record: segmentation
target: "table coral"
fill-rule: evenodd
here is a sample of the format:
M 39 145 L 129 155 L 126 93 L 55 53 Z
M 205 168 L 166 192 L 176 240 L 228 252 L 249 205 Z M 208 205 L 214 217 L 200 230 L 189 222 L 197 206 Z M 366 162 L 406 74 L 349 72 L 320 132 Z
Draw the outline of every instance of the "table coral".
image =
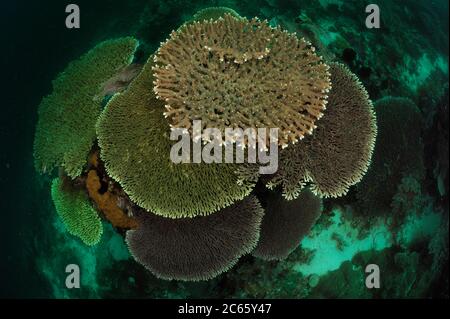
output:
M 284 147 L 291 143 L 295 143 L 314 130 L 316 120 L 321 118 L 327 102 L 327 96 L 330 86 L 328 67 L 314 51 L 315 49 L 306 41 L 284 31 L 279 28 L 271 28 L 265 21 L 240 19 L 226 13 L 223 18 L 213 21 L 204 21 L 186 25 L 171 33 L 170 38 L 160 46 L 155 55 L 155 64 L 154 68 L 155 80 L 154 90 L 158 98 L 164 101 L 166 109 L 165 115 L 172 127 L 192 129 L 192 120 L 202 120 L 203 128 L 217 128 L 224 134 L 225 128 L 240 128 L 279 127 L 278 143 Z
M 53 82 L 53 92 L 41 101 L 38 112 L 39 118 L 36 130 L 34 144 L 34 156 L 36 169 L 40 172 L 51 172 L 53 168 L 62 166 L 68 175 L 74 178 L 80 175 L 87 161 L 88 154 L 96 137 L 95 124 L 101 111 L 101 101 L 95 98 L 99 92 L 101 84 L 112 77 L 119 69 L 131 63 L 138 41 L 130 37 L 126 37 L 102 42 L 78 59 L 70 63 L 67 67 Z
M 210 279 L 227 270 L 233 266 L 241 256 L 252 251 L 258 241 L 261 221 L 264 212 L 255 196 L 250 196 L 212 215 L 180 219 L 172 219 L 161 217 L 145 211 L 135 211 L 139 224 L 139 228 L 127 232 L 126 240 L 131 253 L 137 261 L 142 264 L 159 278 L 194 281 Z
M 423 126 L 423 120 L 420 111 L 411 99 L 400 97 L 386 97 L 376 101 L 374 105 L 378 124 L 378 136 L 371 167 L 363 180 L 357 187 L 358 208 L 362 213 L 374 215 L 378 213 L 389 209 L 393 198 L 403 177 L 407 175 L 411 175 L 420 180 L 424 177 L 424 167 L 423 156 L 424 148 L 421 135 L 421 130 Z
M 101 150 L 100 155 L 105 164 L 108 175 L 118 182 L 133 201 L 140 206 L 158 215 L 173 218 L 191 217 L 211 214 L 247 196 L 253 188 L 253 184 L 238 185 L 235 170 L 236 164 L 208 164 L 204 163 L 174 164 L 170 158 L 170 148 L 176 142 L 169 140 L 170 128 L 163 115 L 164 106 L 162 102 L 157 99 L 151 89 L 153 85 L 152 64 L 151 58 L 136 79 L 132 82 L 127 90 L 111 99 L 102 113 L 97 124 L 98 141 Z
M 80 238 L 85 244 L 90 246 L 98 243 L 101 238 L 103 228 L 101 220 L 83 190 L 73 188 L 69 181 L 65 181 L 61 178 L 57 178 L 52 181 L 51 194 L 57 212 L 67 229 L 69 233 Z
M 196 21 L 209 20 L 216 20 L 222 17 L 222 18 L 227 14 L 229 14 L 237 18 L 240 18 L 240 15 L 234 10 L 230 8 L 226 7 L 208 7 L 199 11 L 194 14 L 191 21 L 187 22 L 188 23 Z
M 317 127 L 313 135 L 298 143 L 281 151 L 279 169 L 275 176 L 267 183 L 270 189 L 281 184 L 284 196 L 288 199 L 296 198 L 305 184 L 310 184 L 314 193 L 322 197 L 338 197 L 346 194 L 351 186 L 358 183 L 362 179 L 370 164 L 377 134 L 377 126 L 372 104 L 366 91 L 356 76 L 352 73 L 343 64 L 331 63 L 331 79 L 333 87 L 330 93 L 328 106 L 322 119 L 317 122 Z
M 255 256 L 267 260 L 281 260 L 287 258 L 292 251 L 299 246 L 300 242 L 309 232 L 311 228 L 317 220 L 322 210 L 322 204 L 321 199 L 312 194 L 312 192 L 306 189 L 300 195 L 297 199 L 289 201 L 285 199 L 278 193 L 273 192 L 266 195 L 267 205 L 261 228 L 260 239 L 256 248 L 252 253 Z

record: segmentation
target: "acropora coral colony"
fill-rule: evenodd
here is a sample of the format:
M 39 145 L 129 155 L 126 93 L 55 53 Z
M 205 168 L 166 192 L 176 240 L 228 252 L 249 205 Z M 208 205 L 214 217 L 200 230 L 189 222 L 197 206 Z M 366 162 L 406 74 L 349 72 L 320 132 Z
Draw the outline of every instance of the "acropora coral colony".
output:
M 137 39 L 126 37 L 102 42 L 77 60 L 69 64 L 53 83 L 53 92 L 41 101 L 34 145 L 35 166 L 38 172 L 50 174 L 59 167 L 59 176 L 52 181 L 51 194 L 57 211 L 69 233 L 80 238 L 87 245 L 95 245 L 101 239 L 103 222 L 110 222 L 123 237 L 133 258 L 159 278 L 192 281 L 210 279 L 228 270 L 246 253 L 265 260 L 282 260 L 292 252 L 318 219 L 322 210 L 322 198 L 344 196 L 351 186 L 360 182 L 370 164 L 377 133 L 376 118 L 371 100 L 357 76 L 342 64 L 322 58 L 309 41 L 255 18 L 249 20 L 228 8 L 208 8 L 199 12 L 171 35 L 145 63 L 136 60 L 135 55 L 140 46 Z M 251 164 L 202 163 L 176 164 L 169 159 L 170 148 L 175 143 L 169 139 L 171 127 L 191 129 L 190 122 L 199 118 L 206 129 L 279 127 L 279 169 L 274 175 L 260 175 Z M 256 183 L 267 186 L 264 200 L 258 197 L 255 187 Z

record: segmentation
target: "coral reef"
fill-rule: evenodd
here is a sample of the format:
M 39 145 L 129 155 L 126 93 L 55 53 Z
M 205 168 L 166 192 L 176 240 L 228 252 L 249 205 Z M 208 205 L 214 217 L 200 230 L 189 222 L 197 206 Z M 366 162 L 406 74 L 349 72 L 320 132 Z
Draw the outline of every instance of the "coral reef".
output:
M 218 128 L 224 137 L 225 128 L 245 128 L 275 127 L 279 128 L 278 141 L 283 147 L 296 142 L 314 130 L 316 120 L 322 116 L 330 86 L 328 68 L 314 52 L 314 48 L 307 42 L 278 28 L 272 29 L 268 24 L 257 19 L 240 19 L 227 14 L 223 18 L 213 21 L 204 21 L 186 25 L 171 34 L 170 38 L 160 46 L 155 55 L 155 81 L 154 90 L 158 98 L 164 101 L 166 109 L 165 115 L 173 127 L 192 129 L 192 120 L 202 120 L 202 128 Z
M 261 226 L 260 239 L 252 255 L 265 260 L 281 260 L 287 258 L 290 253 L 299 246 L 300 241 L 306 236 L 320 215 L 322 209 L 321 200 L 306 189 L 301 193 L 297 199 L 289 201 L 283 198 L 281 194 L 276 192 L 270 193 L 266 196 L 267 205 Z
M 448 297 L 448 33 L 442 28 L 441 9 L 435 5 L 446 1 L 400 3 L 380 0 L 382 30 L 367 30 L 363 24 L 365 2 L 335 0 L 191 1 L 188 6 L 180 0 L 154 1 L 137 0 L 121 4 L 120 17 L 95 18 L 92 41 L 131 34 L 140 40 L 128 38 L 104 42 L 70 65 L 56 80 L 53 92 L 41 102 L 35 145 L 35 166 L 40 172 L 59 167 L 63 178 L 53 180 L 52 194 L 58 214 L 44 192 L 34 198 L 32 214 L 26 216 L 34 225 L 28 230 L 26 258 L 30 273 L 41 275 L 49 296 L 64 298 L 393 298 Z M 259 175 L 258 166 L 219 164 L 175 164 L 169 160 L 171 125 L 188 127 L 193 119 L 202 119 L 205 126 L 282 127 L 280 167 L 276 175 Z M 54 269 L 64 269 L 68 260 L 80 264 L 83 289 L 66 289 L 61 274 Z M 365 266 L 375 262 L 382 270 L 381 288 L 369 290 L 364 286 Z M 97 49 L 124 40 L 123 54 Z M 316 108 L 309 113 L 309 94 L 302 95 L 300 79 L 316 100 Z M 297 72 L 303 53 L 315 63 L 300 65 L 320 72 Z M 48 186 L 48 176 L 38 176 L 39 187 Z M 268 20 L 248 19 L 255 15 Z M 371 99 L 383 97 L 372 106 Z M 106 58 L 101 62 L 97 50 Z M 204 8 L 211 4 L 224 7 Z
M 308 170 L 313 183 L 313 192 L 325 197 L 337 197 L 346 194 L 350 186 L 357 184 L 363 177 L 369 166 L 375 144 L 377 129 L 375 117 L 371 101 L 364 87 L 355 75 L 342 65 L 332 64 L 332 78 L 333 88 L 329 98 L 329 109 L 322 123 L 317 123 L 321 128 L 311 137 L 310 152 L 310 160 Z
M 268 183 L 269 188 L 273 188 L 278 185 L 282 184 L 284 196 L 288 199 L 296 198 L 305 184 L 310 183 L 313 192 L 322 197 L 338 197 L 346 194 L 351 186 L 359 182 L 367 170 L 370 163 L 377 133 L 376 121 L 371 102 L 366 91 L 356 76 L 352 73 L 342 64 L 332 63 L 331 68 L 331 78 L 333 87 L 330 93 L 328 106 L 322 119 L 317 122 L 317 127 L 313 135 L 296 144 L 281 151 L 279 169 L 275 175 Z
M 210 7 L 200 10 L 193 15 L 192 20 L 187 22 L 188 23 L 195 22 L 193 21 L 198 21 L 200 22 L 204 20 L 216 20 L 220 18 L 222 18 L 227 14 L 228 14 L 234 17 L 239 18 L 241 17 L 236 11 L 230 8 L 226 7 Z
M 87 161 L 87 157 L 95 139 L 95 124 L 101 111 L 101 102 L 95 99 L 103 82 L 111 78 L 118 70 L 131 62 L 138 43 L 134 38 L 128 37 L 107 41 L 101 43 L 77 60 L 70 63 L 65 70 L 53 82 L 53 92 L 42 100 L 38 112 L 39 118 L 36 129 L 34 147 L 35 168 L 41 172 L 51 172 L 54 167 L 63 166 L 68 175 L 74 178 L 80 175 Z
M 246 255 L 227 272 L 211 280 L 198 282 L 168 281 L 158 279 L 130 258 L 120 236 L 109 227 L 105 227 L 105 232 L 100 243 L 92 249 L 81 245 L 72 237 L 68 235 L 57 220 L 55 230 L 47 235 L 53 236 L 49 242 L 59 242 L 59 246 L 50 246 L 49 256 L 38 260 L 54 290 L 54 297 L 101 298 L 295 298 L 367 298 L 420 297 L 431 296 L 442 275 L 446 275 L 445 261 L 448 257 L 448 219 L 441 212 L 426 209 L 410 215 L 408 223 L 393 230 L 379 217 L 370 225 L 364 226 L 348 211 L 335 209 L 330 213 L 325 212 L 313 228 L 312 232 L 302 240 L 300 247 L 281 262 L 269 262 Z M 52 270 L 62 268 L 68 257 L 77 262 L 86 270 L 86 275 L 82 277 L 84 289 L 67 290 L 61 280 L 61 276 Z M 368 290 L 364 285 L 365 265 L 376 262 L 382 269 L 381 289 Z M 399 230 L 404 234 L 399 245 L 393 243 L 392 234 Z M 336 238 L 340 238 L 341 245 L 337 244 Z M 55 215 L 46 219 L 52 221 Z
M 210 279 L 227 270 L 235 264 L 240 257 L 254 249 L 259 237 L 260 225 L 264 211 L 255 197 L 251 196 L 212 215 L 199 217 L 179 219 L 170 219 L 162 217 L 143 211 L 135 211 L 139 224 L 139 228 L 127 232 L 126 240 L 131 253 L 137 261 L 142 264 L 159 278 L 195 281 Z
M 410 99 L 398 97 L 386 97 L 374 103 L 378 126 L 378 136 L 371 166 L 363 180 L 357 187 L 358 209 L 365 214 L 376 214 L 389 209 L 393 198 L 403 177 L 411 174 L 420 180 L 424 177 L 423 148 L 421 133 L 423 126 L 422 116 L 419 109 Z
M 402 179 L 398 185 L 396 194 L 392 198 L 391 206 L 393 213 L 400 214 L 407 212 L 414 212 L 422 206 L 423 202 L 425 202 L 429 199 L 427 197 L 422 195 L 422 188 L 419 179 L 412 175 L 405 175 Z
M 428 155 L 425 159 L 427 174 L 435 180 L 428 186 L 439 196 L 441 201 L 446 204 L 448 209 L 449 195 L 449 106 L 449 89 L 448 84 L 439 89 L 424 88 L 424 92 L 423 99 L 419 105 L 427 106 L 428 111 L 426 114 L 429 116 L 427 125 L 428 129 L 423 138 L 425 146 L 424 153 Z M 430 86 L 436 82 L 430 79 Z M 422 110 L 426 107 L 421 107 Z
M 52 231 L 51 240 L 44 243 L 49 247 L 37 255 L 36 262 L 39 266 L 39 272 L 51 283 L 49 295 L 53 298 L 79 298 L 77 299 L 108 297 L 111 291 L 125 291 L 126 287 L 139 291 L 127 279 L 134 274 L 133 264 L 137 265 L 131 257 L 122 236 L 117 233 L 110 224 L 105 224 L 103 233 L 99 242 L 94 246 L 87 246 L 79 240 L 68 233 L 61 221 L 61 219 L 50 215 L 46 221 Z M 66 276 L 61 276 L 55 269 L 59 269 L 64 270 L 69 260 L 74 263 L 80 266 L 82 273 L 80 277 L 80 282 L 82 289 L 67 289 L 64 281 Z M 122 275 L 118 270 L 117 265 L 120 265 L 127 262 L 128 270 L 122 273 L 126 274 L 125 281 Z M 112 266 L 116 270 L 115 275 L 108 273 Z M 53 244 L 56 242 L 60 243 L 57 245 Z
M 128 216 L 119 206 L 120 198 L 108 190 L 100 192 L 102 185 L 99 176 L 95 170 L 89 170 L 86 181 L 86 186 L 89 196 L 94 202 L 97 207 L 105 216 L 108 221 L 115 227 L 127 229 L 132 229 L 137 228 L 138 225 L 136 220 L 133 218 Z
M 119 95 L 115 95 L 109 102 L 101 115 L 97 124 L 98 142 L 101 150 L 100 155 L 105 164 L 108 175 L 118 182 L 133 201 L 140 206 L 162 216 L 174 218 L 191 217 L 199 215 L 207 215 L 227 206 L 249 194 L 253 186 L 248 184 L 238 185 L 236 176 L 234 172 L 236 164 L 206 164 L 202 163 L 178 164 L 173 163 L 170 158 L 170 150 L 174 142 L 169 139 L 170 129 L 168 124 L 163 115 L 163 103 L 155 98 L 154 94 L 151 90 L 153 84 L 152 63 L 148 62 L 144 67 L 142 71 L 130 85 L 126 91 Z
M 85 244 L 90 246 L 98 243 L 101 238 L 103 230 L 102 223 L 96 211 L 92 206 L 83 190 L 80 190 L 73 188 L 69 181 L 65 181 L 61 178 L 55 178 L 52 183 L 51 192 L 52 198 L 58 214 L 63 222 L 69 233 L 80 238 Z

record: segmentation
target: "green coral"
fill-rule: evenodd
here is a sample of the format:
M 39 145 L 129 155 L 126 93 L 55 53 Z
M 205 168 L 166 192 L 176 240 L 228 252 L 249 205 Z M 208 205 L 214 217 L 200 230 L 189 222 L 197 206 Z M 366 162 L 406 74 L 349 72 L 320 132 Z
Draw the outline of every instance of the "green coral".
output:
M 203 164 L 190 163 L 176 164 L 171 161 L 170 156 L 171 146 L 176 142 L 169 140 L 170 130 L 169 125 L 163 114 L 164 110 L 164 103 L 156 98 L 152 90 L 154 78 L 152 72 L 152 56 L 141 72 L 124 93 L 115 95 L 109 102 L 101 115 L 97 124 L 98 141 L 101 149 L 101 157 L 105 163 L 106 170 L 111 177 L 118 181 L 132 200 L 142 207 L 159 215 L 171 218 L 193 217 L 199 215 L 207 215 L 217 211 L 243 198 L 249 194 L 253 187 L 252 183 L 237 184 L 237 177 L 235 173 L 236 164 Z
M 95 130 L 95 124 L 101 111 L 102 98 L 98 96 L 102 85 L 122 68 L 131 62 L 138 44 L 137 39 L 126 37 L 102 42 L 77 60 L 70 63 L 66 69 L 53 82 L 53 92 L 41 101 L 38 112 L 39 119 L 36 130 L 34 145 L 35 168 L 40 172 L 50 172 L 54 167 L 62 166 L 70 177 L 74 178 L 80 175 L 96 135 Z
M 80 238 L 85 244 L 91 246 L 97 244 L 101 238 L 103 231 L 102 223 L 97 213 L 82 190 L 73 189 L 70 185 L 66 185 L 61 178 L 57 178 L 52 181 L 51 194 L 56 210 L 70 234 Z
M 211 20 L 215 20 L 225 16 L 225 14 L 229 14 L 237 18 L 241 18 L 241 16 L 234 10 L 230 8 L 226 7 L 209 7 L 198 11 L 194 15 L 191 21 L 188 22 L 188 23 L 196 21 Z

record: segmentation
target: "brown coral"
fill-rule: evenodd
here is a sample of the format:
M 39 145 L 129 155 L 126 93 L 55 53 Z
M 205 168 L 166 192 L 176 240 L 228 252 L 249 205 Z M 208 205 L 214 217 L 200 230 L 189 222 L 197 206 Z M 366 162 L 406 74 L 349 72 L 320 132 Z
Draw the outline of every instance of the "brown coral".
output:
M 100 163 L 99 158 L 99 150 L 93 150 L 89 156 L 88 161 L 88 165 L 89 167 L 98 168 Z
M 105 216 L 108 221 L 114 226 L 120 228 L 128 229 L 132 229 L 137 228 L 138 225 L 136 220 L 125 213 L 119 206 L 119 197 L 108 190 L 103 193 L 100 192 L 101 186 L 102 188 L 101 182 L 96 170 L 89 170 L 86 181 L 86 187 L 88 191 L 89 196 L 95 203 L 98 208 Z
M 332 80 L 334 92 L 330 94 L 329 102 L 330 108 L 322 123 L 319 123 L 320 127 L 311 138 L 311 143 L 309 169 L 311 177 L 314 182 L 313 189 L 315 193 L 325 197 L 338 197 L 346 193 L 351 185 L 358 183 L 366 173 L 370 163 L 375 144 L 377 129 L 375 113 L 367 92 L 357 77 L 343 65 L 335 64 L 332 67 Z
M 274 192 L 267 194 L 267 205 L 261 226 L 260 239 L 257 246 L 252 254 L 257 257 L 266 260 L 280 260 L 284 259 L 299 246 L 300 241 L 306 236 L 319 217 L 322 210 L 322 204 L 321 199 L 317 197 L 310 191 L 306 188 L 296 200 L 288 201 L 282 197 L 280 193 Z
M 155 92 L 158 98 L 164 100 L 166 105 L 166 116 L 173 127 L 186 128 L 191 129 L 192 120 L 202 120 L 203 128 L 218 128 L 224 137 L 224 128 L 279 128 L 279 144 L 286 147 L 290 142 L 294 143 L 313 131 L 315 121 L 321 117 L 326 104 L 330 83 L 328 67 L 316 53 L 310 43 L 278 28 L 271 28 L 266 21 L 241 19 L 226 13 L 222 19 L 190 23 L 171 33 L 171 37 L 161 45 L 155 56 Z
M 333 87 L 330 93 L 328 106 L 323 118 L 317 122 L 317 128 L 312 136 L 295 145 L 284 150 L 280 154 L 280 160 L 279 169 L 276 175 L 268 184 L 270 189 L 282 183 L 284 196 L 289 199 L 296 198 L 304 186 L 309 182 L 314 193 L 322 197 L 338 197 L 347 193 L 350 187 L 360 181 L 368 169 L 374 148 L 377 131 L 376 118 L 373 110 L 373 106 L 365 89 L 356 76 L 352 73 L 343 64 L 333 63 L 331 67 L 331 76 Z
M 161 217 L 146 211 L 135 209 L 134 214 L 140 223 L 138 229 L 126 232 L 126 240 L 130 251 L 134 258 L 159 278 L 191 281 L 208 280 L 226 271 L 234 265 L 242 255 L 246 254 L 253 250 L 259 238 L 260 225 L 264 212 L 256 198 L 252 195 L 211 215 L 174 219 Z

